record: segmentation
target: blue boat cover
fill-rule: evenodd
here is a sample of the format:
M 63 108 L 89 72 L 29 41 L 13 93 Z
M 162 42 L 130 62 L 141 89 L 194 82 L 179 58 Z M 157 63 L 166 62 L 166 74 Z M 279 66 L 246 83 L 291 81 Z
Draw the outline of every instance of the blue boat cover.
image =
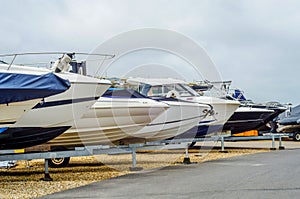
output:
M 49 73 L 42 75 L 22 74 L 14 73 L 0 73 L 0 91 L 1 95 L 0 100 L 0 104 L 6 104 L 14 102 L 18 102 L 22 101 L 48 97 L 49 96 L 61 93 L 67 90 L 70 86 L 70 82 L 59 77 L 52 73 Z

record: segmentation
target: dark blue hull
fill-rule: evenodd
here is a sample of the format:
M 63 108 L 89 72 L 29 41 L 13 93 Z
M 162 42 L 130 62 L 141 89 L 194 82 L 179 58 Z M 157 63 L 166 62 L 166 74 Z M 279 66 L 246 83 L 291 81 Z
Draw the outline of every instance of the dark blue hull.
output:
M 51 140 L 65 132 L 66 130 L 70 128 L 70 126 L 65 126 L 61 127 L 50 127 L 46 128 L 38 127 L 30 127 L 10 128 L 4 129 L 0 134 L 0 148 L 1 150 L 10 149 L 19 149 L 33 146 L 45 143 L 50 140 Z
M 179 139 L 185 139 L 200 138 L 204 137 L 208 135 L 211 135 L 221 133 L 223 128 L 223 125 L 199 125 L 201 126 L 196 126 L 182 134 L 179 135 L 174 138 Z
M 268 113 L 260 112 L 235 112 L 225 124 L 224 126 L 224 130 L 230 130 L 231 134 L 235 134 L 251 130 L 267 130 L 266 126 L 265 125 L 269 122 L 275 118 L 281 113 L 285 110 L 281 109 L 274 109 L 273 108 L 274 112 L 266 112 Z M 259 108 L 261 107 L 256 107 Z

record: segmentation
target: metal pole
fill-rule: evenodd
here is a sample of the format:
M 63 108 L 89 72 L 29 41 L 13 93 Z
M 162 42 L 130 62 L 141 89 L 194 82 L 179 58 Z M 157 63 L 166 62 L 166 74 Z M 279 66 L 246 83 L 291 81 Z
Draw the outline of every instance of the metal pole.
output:
M 135 166 L 137 165 L 136 154 L 136 146 L 131 146 L 132 154 L 132 167 L 129 168 L 130 171 L 140 171 L 144 168 L 140 167 Z
M 228 153 L 228 151 L 225 151 L 225 146 L 224 135 L 221 135 L 221 151 L 218 151 L 224 153 Z
M 41 180 L 46 181 L 52 181 L 54 180 L 50 177 L 49 170 L 49 166 L 48 162 L 49 164 L 49 159 L 45 159 L 45 164 L 44 165 L 45 169 L 44 178 L 41 178 Z
M 45 173 L 48 174 L 49 174 L 49 161 L 48 163 L 49 159 L 45 159 Z
M 15 59 L 17 55 L 15 54 L 12 60 L 7 69 L 8 70 L 9 70 Z
M 279 150 L 284 150 L 285 148 L 282 144 L 282 137 L 283 136 L 279 135 Z
M 185 152 L 185 156 L 183 162 L 183 164 L 191 164 L 191 162 L 189 156 L 188 150 L 189 146 L 189 143 L 186 143 Z
M 221 136 L 221 151 L 224 152 L 225 151 L 224 146 L 224 136 Z
M 136 168 L 136 149 L 134 146 L 132 149 L 132 168 Z
M 189 156 L 188 151 L 188 147 L 186 147 L 185 150 L 185 157 L 188 158 Z
M 280 134 L 279 139 L 279 147 L 283 146 L 282 145 L 282 139 Z
M 271 146 L 270 150 L 276 150 L 275 145 L 275 137 L 273 133 L 272 135 L 272 148 Z

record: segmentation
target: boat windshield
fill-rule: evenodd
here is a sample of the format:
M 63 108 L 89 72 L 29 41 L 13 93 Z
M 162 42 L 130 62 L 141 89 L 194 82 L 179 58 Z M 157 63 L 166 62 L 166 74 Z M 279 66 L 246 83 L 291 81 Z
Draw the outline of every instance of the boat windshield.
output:
M 181 97 L 187 97 L 198 96 L 200 95 L 188 86 L 183 84 L 174 84 L 160 85 L 156 85 L 152 86 L 148 84 L 140 84 L 140 89 L 139 89 L 142 94 L 151 97 L 163 97 L 167 96 L 168 92 L 172 91 L 176 91 L 179 95 Z

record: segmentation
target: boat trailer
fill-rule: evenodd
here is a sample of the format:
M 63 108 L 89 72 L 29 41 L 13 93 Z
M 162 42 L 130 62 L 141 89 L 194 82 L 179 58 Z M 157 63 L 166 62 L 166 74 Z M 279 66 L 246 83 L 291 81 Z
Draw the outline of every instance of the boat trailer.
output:
M 54 180 L 50 177 L 49 168 L 49 162 L 51 159 L 68 158 L 73 157 L 88 156 L 105 154 L 109 155 L 124 154 L 132 154 L 132 167 L 129 167 L 130 171 L 139 171 L 143 169 L 142 167 L 137 167 L 136 152 L 140 150 L 161 150 L 184 149 L 185 153 L 183 164 L 191 164 L 188 150 L 191 144 L 199 142 L 210 141 L 221 142 L 221 148 L 220 152 L 226 153 L 225 146 L 225 141 L 239 141 L 262 140 L 270 140 L 272 141 L 270 150 L 276 150 L 275 144 L 275 140 L 278 139 L 279 141 L 279 150 L 285 149 L 282 143 L 282 137 L 288 137 L 284 134 L 272 134 L 270 135 L 259 136 L 241 137 L 237 137 L 225 135 L 221 135 L 202 138 L 186 139 L 178 139 L 166 140 L 158 142 L 150 142 L 143 144 L 133 144 L 118 146 L 113 146 L 103 145 L 95 146 L 75 147 L 74 150 L 57 151 L 35 152 L 24 152 L 24 150 L 0 150 L 0 161 L 12 161 L 23 160 L 44 159 L 44 177 L 40 180 L 46 181 L 50 181 Z

